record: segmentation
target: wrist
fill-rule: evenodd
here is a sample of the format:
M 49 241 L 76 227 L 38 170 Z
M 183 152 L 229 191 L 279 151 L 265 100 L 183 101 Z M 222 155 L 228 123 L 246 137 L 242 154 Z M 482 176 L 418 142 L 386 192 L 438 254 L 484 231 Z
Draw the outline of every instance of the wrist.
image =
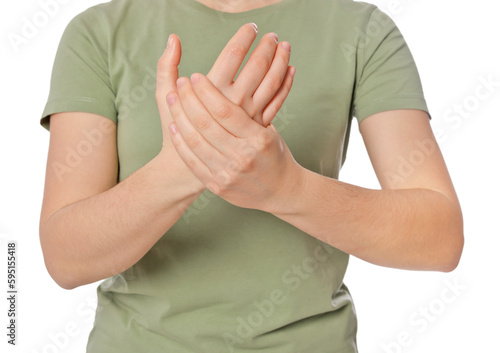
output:
M 161 178 L 166 184 L 166 189 L 174 188 L 183 193 L 187 198 L 198 197 L 206 188 L 185 164 L 178 154 L 173 146 L 169 148 L 163 148 L 158 155 L 153 159 L 158 169 Z
M 269 203 L 266 211 L 280 218 L 301 213 L 305 203 L 307 202 L 305 197 L 308 192 L 307 190 L 313 173 L 300 165 L 296 161 L 290 170 L 283 173 L 287 178 L 283 180 L 281 187 Z

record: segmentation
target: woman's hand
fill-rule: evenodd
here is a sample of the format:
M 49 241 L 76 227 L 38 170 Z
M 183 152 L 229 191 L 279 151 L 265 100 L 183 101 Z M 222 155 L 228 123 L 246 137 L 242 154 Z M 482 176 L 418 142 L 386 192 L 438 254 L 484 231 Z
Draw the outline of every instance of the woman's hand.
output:
M 303 185 L 303 168 L 296 163 L 284 141 L 273 125 L 265 127 L 250 118 L 245 110 L 228 99 L 215 87 L 209 79 L 200 74 L 193 74 L 191 80 L 182 77 L 177 81 L 178 92 L 169 92 L 167 99 L 170 110 L 175 122 L 169 125 L 172 142 L 180 156 L 193 173 L 210 191 L 236 206 L 263 210 L 269 212 L 279 209 L 281 204 L 285 203 L 291 190 L 297 192 Z
M 220 91 L 224 95 L 234 103 L 242 107 L 251 118 L 266 126 L 271 122 L 281 107 L 292 86 L 295 69 L 288 66 L 290 55 L 290 44 L 286 42 L 278 43 L 276 34 L 270 33 L 264 36 L 235 81 L 235 76 L 257 35 L 257 30 L 255 24 L 246 24 L 240 28 L 228 43 L 219 56 L 207 76 Z M 169 39 L 166 50 L 158 62 L 156 98 L 163 129 L 163 146 L 169 148 L 170 144 L 168 125 L 173 121 L 166 103 L 166 97 L 169 92 L 177 90 L 176 83 L 178 76 L 178 68 L 181 58 L 181 44 L 179 38 L 173 33 Z
M 214 64 L 207 77 L 221 93 L 234 103 L 244 109 L 250 117 L 264 126 L 269 125 L 281 107 L 291 88 L 295 71 L 294 67 L 288 66 L 290 58 L 291 48 L 289 42 L 282 42 L 278 44 L 278 36 L 274 33 L 269 33 L 264 36 L 235 80 L 234 79 L 257 34 L 256 25 L 248 24 L 241 28 L 228 43 Z

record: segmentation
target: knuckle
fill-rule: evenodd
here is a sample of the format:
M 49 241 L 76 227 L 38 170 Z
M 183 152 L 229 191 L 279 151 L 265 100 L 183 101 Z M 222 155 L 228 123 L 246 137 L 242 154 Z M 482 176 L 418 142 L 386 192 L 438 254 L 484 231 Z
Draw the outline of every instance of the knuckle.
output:
M 197 166 L 197 161 L 195 159 L 191 158 L 185 161 L 185 162 L 188 167 L 192 170 L 194 170 Z
M 266 129 L 266 130 L 259 133 L 256 138 L 255 145 L 256 150 L 261 152 L 266 150 L 269 149 L 273 141 L 273 137 L 271 133 Z
M 216 183 L 214 182 L 210 182 L 209 184 L 208 182 L 206 186 L 209 191 L 216 195 L 220 195 L 222 191 L 220 186 Z
M 252 171 L 254 169 L 255 161 L 251 156 L 245 155 L 244 156 L 243 155 L 239 164 L 239 173 L 248 173 Z
M 228 163 L 227 167 L 229 176 L 230 175 L 236 175 L 242 172 L 243 171 L 243 167 L 240 158 L 236 157 L 237 158 L 232 160 Z
M 228 49 L 228 52 L 231 57 L 238 58 L 243 58 L 245 55 L 246 57 L 246 51 L 244 47 L 242 45 L 238 44 L 231 44 Z
M 232 171 L 224 169 L 217 172 L 216 177 L 215 179 L 219 194 L 230 188 L 234 183 L 235 178 L 231 172 Z
M 195 127 L 200 130 L 204 130 L 208 129 L 211 124 L 210 120 L 201 116 L 196 119 L 195 120 Z
M 230 118 L 231 114 L 232 111 L 230 106 L 229 105 L 225 103 L 220 103 L 215 109 L 215 116 L 222 120 L 226 120 L 226 119 Z
M 258 56 L 254 58 L 254 65 L 258 68 L 262 70 L 267 70 L 270 64 L 270 60 L 266 57 L 262 56 Z
M 201 142 L 199 135 L 194 133 L 189 135 L 186 138 L 186 144 L 191 148 L 195 148 L 199 146 Z
M 255 165 L 256 150 L 253 146 L 249 144 L 250 145 L 243 146 L 238 153 L 233 156 L 233 158 L 228 166 L 230 172 L 233 176 L 244 174 L 252 171 Z
M 242 160 L 241 162 L 243 166 L 244 170 L 248 171 L 249 170 L 254 166 L 257 153 L 257 151 L 254 146 L 253 146 L 249 144 L 243 149 L 242 154 Z

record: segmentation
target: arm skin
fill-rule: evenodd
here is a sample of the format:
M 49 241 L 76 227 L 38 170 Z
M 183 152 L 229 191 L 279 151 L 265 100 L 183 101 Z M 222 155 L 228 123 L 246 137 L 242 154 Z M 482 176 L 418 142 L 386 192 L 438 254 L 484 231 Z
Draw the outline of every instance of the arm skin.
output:
M 275 215 L 321 240 L 371 263 L 383 266 L 412 270 L 432 270 L 449 272 L 457 268 L 464 245 L 462 212 L 442 156 L 431 130 L 427 113 L 415 110 L 401 110 L 378 113 L 361 122 L 360 129 L 373 166 L 383 190 L 372 190 L 359 187 L 321 176 L 302 169 L 302 185 L 291 192 L 288 198 L 291 202 L 274 211 Z M 415 162 L 413 172 L 398 176 L 398 171 L 401 167 L 401 157 L 408 161 L 417 161 L 410 156 L 423 151 L 421 145 L 425 141 L 428 149 L 422 164 Z
M 367 118 L 361 122 L 360 129 L 373 165 L 383 190 L 371 190 L 338 181 L 307 170 L 296 163 L 278 132 L 271 126 L 266 128 L 246 118 L 243 110 L 230 102 L 202 75 L 196 74 L 189 80 L 181 77 L 178 81 L 178 92 L 171 92 L 166 98 L 175 122 L 169 127 L 173 143 L 181 157 L 208 189 L 237 206 L 258 209 L 271 213 L 314 237 L 345 252 L 377 265 L 414 270 L 452 271 L 458 264 L 463 247 L 463 222 L 459 203 L 443 159 L 431 130 L 427 113 L 416 110 L 400 110 L 383 112 Z M 398 176 L 402 159 L 414 161 L 412 171 Z M 200 125 L 199 120 L 207 121 Z M 415 158 L 417 152 L 421 158 Z
M 172 120 L 166 102 L 167 93 L 176 89 L 177 69 L 181 55 L 180 40 L 172 34 L 165 52 L 158 62 L 158 71 L 156 97 L 164 133 L 162 151 L 152 160 L 123 181 L 117 184 L 118 167 L 116 144 L 116 125 L 103 116 L 80 112 L 68 112 L 51 115 L 51 131 L 44 196 L 40 221 L 40 239 L 46 266 L 53 279 L 63 288 L 70 289 L 118 274 L 136 263 L 176 221 L 205 188 L 186 166 L 173 148 L 168 131 L 168 125 Z M 249 116 L 261 122 L 270 121 L 287 96 L 293 80 L 288 64 L 290 52 L 288 43 L 278 44 L 275 34 L 265 35 L 244 68 L 248 72 L 233 82 L 234 76 L 256 37 L 256 28 L 250 24 L 241 28 L 224 49 L 209 74 L 223 93 L 248 110 Z M 65 165 L 68 148 L 76 149 L 79 142 L 86 139 L 85 131 L 101 131 L 102 139 L 88 156 L 82 157 L 80 162 L 63 175 L 57 173 L 55 165 Z M 103 134 L 102 122 L 108 122 L 112 127 L 107 126 Z

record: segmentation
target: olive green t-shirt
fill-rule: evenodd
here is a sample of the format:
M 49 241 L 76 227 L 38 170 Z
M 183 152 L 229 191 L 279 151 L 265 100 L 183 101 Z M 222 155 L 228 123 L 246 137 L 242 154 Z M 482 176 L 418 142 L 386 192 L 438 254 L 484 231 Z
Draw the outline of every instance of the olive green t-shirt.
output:
M 306 168 L 336 179 L 345 158 L 352 117 L 361 120 L 375 113 L 396 109 L 417 109 L 427 111 L 416 66 L 402 36 L 393 22 L 373 5 L 349 0 L 289 0 L 242 13 L 222 13 L 192 0 L 114 0 L 90 8 L 71 21 L 63 35 L 53 69 L 49 98 L 42 117 L 42 125 L 48 128 L 50 114 L 67 111 L 80 111 L 99 114 L 116 122 L 120 182 L 157 155 L 162 145 L 162 132 L 155 99 L 156 65 L 172 32 L 179 35 L 184 49 L 179 74 L 186 77 L 195 72 L 207 73 L 223 47 L 241 25 L 254 21 L 259 27 L 259 37 L 268 32 L 275 32 L 292 46 L 291 64 L 297 68 L 293 89 L 274 122 L 298 163 Z M 99 305 L 87 349 L 87 353 L 195 353 L 251 352 L 274 353 L 356 353 L 356 317 L 351 296 L 343 281 L 349 256 L 269 214 L 259 211 L 235 207 L 207 191 L 198 198 L 178 221 L 139 262 L 123 273 L 104 281 L 98 288 Z

